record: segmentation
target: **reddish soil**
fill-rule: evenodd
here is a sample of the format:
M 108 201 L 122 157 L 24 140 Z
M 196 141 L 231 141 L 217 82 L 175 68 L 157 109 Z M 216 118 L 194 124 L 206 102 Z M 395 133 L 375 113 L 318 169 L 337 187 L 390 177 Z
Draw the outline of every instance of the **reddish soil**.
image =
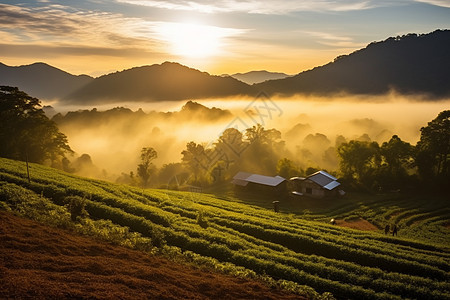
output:
M 45 298 L 58 299 L 64 298 L 115 299 L 304 299 L 304 298 L 269 287 L 260 282 L 243 279 L 197 269 L 193 267 L 175 263 L 163 258 L 89 239 L 66 231 L 45 226 L 30 220 L 18 217 L 5 212 L 0 212 L 0 298 L 39 299 Z
M 360 230 L 373 231 L 378 230 L 378 228 L 376 226 L 364 219 L 358 219 L 356 220 L 349 221 L 341 220 L 336 220 L 336 225 L 344 227 L 356 229 Z

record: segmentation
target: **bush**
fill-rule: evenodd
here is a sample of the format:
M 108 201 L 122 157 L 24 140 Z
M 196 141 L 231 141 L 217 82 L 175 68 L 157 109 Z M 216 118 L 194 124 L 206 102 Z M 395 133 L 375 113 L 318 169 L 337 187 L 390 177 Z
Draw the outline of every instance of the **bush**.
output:
M 85 208 L 86 206 L 86 199 L 78 196 L 69 196 L 64 198 L 66 204 L 67 202 L 68 209 L 71 215 L 71 219 L 73 222 L 77 221 L 77 217 L 83 218 L 87 217 L 89 215 Z

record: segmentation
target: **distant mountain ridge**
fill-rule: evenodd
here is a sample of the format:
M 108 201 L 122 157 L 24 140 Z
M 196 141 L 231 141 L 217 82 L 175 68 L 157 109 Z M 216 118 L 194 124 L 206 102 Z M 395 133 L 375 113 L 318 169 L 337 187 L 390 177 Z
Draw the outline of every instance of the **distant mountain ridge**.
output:
M 261 70 L 259 71 L 252 71 L 244 73 L 238 73 L 230 75 L 232 77 L 246 83 L 250 85 L 257 83 L 260 83 L 268 80 L 283 79 L 291 76 L 289 75 L 284 73 L 276 72 L 270 72 L 265 70 Z
M 93 80 L 92 77 L 85 75 L 76 76 L 44 63 L 34 63 L 30 65 L 18 66 L 10 66 L 0 63 L 0 85 L 16 86 L 30 95 L 42 99 L 58 99 L 75 91 L 84 86 Z
M 98 103 L 110 103 L 126 101 L 155 101 L 188 100 L 210 98 L 224 98 L 234 96 L 244 96 L 253 97 L 262 91 L 269 95 L 291 96 L 297 94 L 331 95 L 340 94 L 355 94 L 378 95 L 394 91 L 405 94 L 422 95 L 438 98 L 450 97 L 450 30 L 437 30 L 431 33 L 418 35 L 410 34 L 399 37 L 392 37 L 380 42 L 373 42 L 366 47 L 350 54 L 337 57 L 334 61 L 290 77 L 279 79 L 287 74 L 262 71 L 256 71 L 228 76 L 216 76 L 172 62 L 138 67 L 93 78 L 85 75 L 76 76 L 43 63 L 36 63 L 28 66 L 10 67 L 0 63 L 0 85 L 9 85 L 16 86 L 33 96 L 43 99 L 57 99 L 75 104 Z M 267 81 L 251 84 L 246 84 L 261 80 Z
M 285 79 L 268 81 L 253 86 L 259 90 L 263 90 L 267 93 L 273 95 L 315 94 L 326 95 L 339 93 L 358 94 L 384 94 L 393 90 L 400 93 L 426 95 L 434 97 L 441 97 L 450 96 L 450 30 L 437 30 L 431 33 L 422 35 L 410 34 L 401 37 L 389 38 L 385 41 L 371 43 L 367 47 L 347 55 L 337 57 L 334 61 L 327 64 Z
M 165 63 L 134 68 L 102 76 L 95 79 L 85 86 L 66 97 L 64 100 L 80 102 L 101 102 L 103 101 L 118 102 L 126 100 L 143 101 L 157 101 L 198 99 L 202 98 L 225 97 L 240 95 L 248 95 L 252 89 L 249 85 L 231 77 L 216 76 L 172 62 L 163 62 Z

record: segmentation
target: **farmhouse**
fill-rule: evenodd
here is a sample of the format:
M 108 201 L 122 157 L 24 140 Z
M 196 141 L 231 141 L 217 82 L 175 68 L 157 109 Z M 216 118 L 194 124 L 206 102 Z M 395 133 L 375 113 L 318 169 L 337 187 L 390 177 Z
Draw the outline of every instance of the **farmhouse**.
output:
M 302 196 L 302 195 L 315 198 L 320 198 L 334 196 L 341 196 L 346 193 L 338 188 L 340 185 L 336 178 L 324 171 L 319 171 L 310 175 L 305 178 L 299 177 L 294 177 L 289 179 L 294 190 L 293 194 Z
M 235 186 L 238 191 L 251 191 L 268 192 L 279 193 L 286 192 L 287 183 L 286 179 L 280 176 L 276 176 L 274 177 L 248 173 L 244 172 L 238 172 L 233 178 L 232 182 Z

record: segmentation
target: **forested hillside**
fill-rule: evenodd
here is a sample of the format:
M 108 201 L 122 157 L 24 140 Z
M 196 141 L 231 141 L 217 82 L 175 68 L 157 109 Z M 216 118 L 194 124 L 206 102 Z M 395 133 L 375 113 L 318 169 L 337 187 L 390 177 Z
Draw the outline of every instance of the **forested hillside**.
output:
M 392 37 L 380 42 L 373 42 L 366 47 L 350 54 L 337 57 L 334 61 L 327 64 L 285 79 L 273 80 L 254 85 L 255 88 L 274 94 L 286 95 L 301 94 L 311 94 L 330 95 L 342 93 L 355 94 L 382 94 L 393 91 L 405 94 L 424 95 L 435 97 L 444 97 L 450 95 L 450 88 L 448 83 L 450 79 L 450 30 L 438 30 L 431 33 L 422 35 L 410 34 L 404 36 Z

